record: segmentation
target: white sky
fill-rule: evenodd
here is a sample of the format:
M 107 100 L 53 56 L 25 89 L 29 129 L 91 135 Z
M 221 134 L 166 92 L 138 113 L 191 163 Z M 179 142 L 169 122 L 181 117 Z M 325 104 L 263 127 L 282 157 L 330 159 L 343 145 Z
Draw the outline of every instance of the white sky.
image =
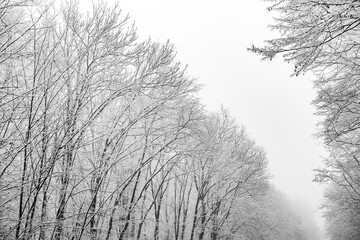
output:
M 135 21 L 140 37 L 145 38 L 149 37 L 164 42 L 169 39 L 175 46 L 178 52 L 178 60 L 189 65 L 188 70 L 189 75 L 198 78 L 200 83 L 205 85 L 199 94 L 203 102 L 209 110 L 218 110 L 222 103 L 237 120 L 239 124 L 243 124 L 252 138 L 266 149 L 270 165 L 270 170 L 274 177 L 273 181 L 278 188 L 284 192 L 291 198 L 300 199 L 310 205 L 314 212 L 319 205 L 322 194 L 322 187 L 312 182 L 313 176 L 311 170 L 321 165 L 321 157 L 326 155 L 319 141 L 312 136 L 316 133 L 316 124 L 320 118 L 314 116 L 315 109 L 310 103 L 315 97 L 315 92 L 312 87 L 311 74 L 295 78 L 289 77 L 293 70 L 293 65 L 285 63 L 279 58 L 272 61 L 259 61 L 260 57 L 245 50 L 253 44 L 261 45 L 265 39 L 269 39 L 277 36 L 276 32 L 270 32 L 267 26 L 272 20 L 266 9 L 267 3 L 260 0 L 233 0 L 219 1 L 199 0 L 195 1 L 185 0 L 178 1 L 174 0 L 119 0 L 120 6 Z M 317 211 L 316 218 L 320 222 L 320 215 Z

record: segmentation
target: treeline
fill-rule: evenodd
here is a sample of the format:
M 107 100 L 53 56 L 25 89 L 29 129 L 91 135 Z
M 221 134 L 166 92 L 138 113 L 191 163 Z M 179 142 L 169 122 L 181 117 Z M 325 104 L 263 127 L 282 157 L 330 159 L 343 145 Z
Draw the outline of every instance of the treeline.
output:
M 244 129 L 237 126 L 234 120 L 224 108 L 216 113 L 207 113 L 195 95 L 199 87 L 176 60 L 174 48 L 172 44 L 138 40 L 134 26 L 118 7 L 109 7 L 104 3 L 94 4 L 90 13 L 83 15 L 75 2 L 69 1 L 59 8 L 45 1 L 3 0 L 0 6 L 0 212 L 0 239 L 214 239 L 305 239 L 300 220 L 290 209 L 284 210 L 280 203 L 286 203 L 286 199 L 269 185 L 266 156 L 264 150 L 248 137 Z
M 360 68 L 359 53 L 360 47 L 359 43 L 360 35 L 360 2 L 356 0 L 300 0 L 296 1 L 284 0 L 277 0 L 272 2 L 268 10 L 276 13 L 276 19 L 272 28 L 282 34 L 281 38 L 269 40 L 264 48 L 253 47 L 250 50 L 261 55 L 266 59 L 271 59 L 277 55 L 283 54 L 284 60 L 295 63 L 294 76 L 311 70 L 314 75 L 314 85 L 317 91 L 317 97 L 314 101 L 318 114 L 323 117 L 320 126 L 319 137 L 324 140 L 324 145 L 330 154 L 324 160 L 324 167 L 316 171 L 315 181 L 329 184 L 325 193 L 324 216 L 327 221 L 327 234 L 331 240 L 349 240 L 360 239 L 360 85 L 359 76 Z

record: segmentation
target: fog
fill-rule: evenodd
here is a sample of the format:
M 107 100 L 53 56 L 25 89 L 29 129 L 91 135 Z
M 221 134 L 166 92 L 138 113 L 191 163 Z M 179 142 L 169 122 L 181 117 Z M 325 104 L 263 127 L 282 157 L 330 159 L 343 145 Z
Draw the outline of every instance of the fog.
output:
M 314 115 L 315 109 L 311 104 L 315 97 L 311 73 L 297 77 L 290 77 L 294 69 L 294 65 L 283 62 L 280 58 L 276 58 L 272 61 L 260 61 L 260 57 L 252 53 L 247 52 L 246 48 L 252 45 L 261 45 L 265 39 L 269 39 L 279 36 L 275 31 L 270 31 L 268 27 L 272 22 L 272 17 L 266 10 L 267 3 L 260 1 L 251 1 L 243 2 L 234 0 L 225 2 L 211 1 L 120 1 L 120 5 L 135 21 L 141 37 L 164 41 L 169 40 L 174 43 L 178 52 L 177 59 L 188 66 L 188 73 L 195 77 L 204 86 L 199 95 L 209 110 L 216 110 L 222 103 L 234 115 L 239 123 L 244 125 L 252 138 L 265 148 L 269 159 L 270 169 L 273 176 L 273 183 L 291 199 L 301 204 L 305 215 L 303 216 L 311 224 L 313 220 L 323 234 L 323 222 L 319 208 L 321 204 L 323 187 L 316 183 L 312 182 L 314 174 L 312 170 L 322 165 L 322 159 L 327 154 L 322 146 L 322 142 L 314 136 L 317 132 L 317 127 L 320 117 Z

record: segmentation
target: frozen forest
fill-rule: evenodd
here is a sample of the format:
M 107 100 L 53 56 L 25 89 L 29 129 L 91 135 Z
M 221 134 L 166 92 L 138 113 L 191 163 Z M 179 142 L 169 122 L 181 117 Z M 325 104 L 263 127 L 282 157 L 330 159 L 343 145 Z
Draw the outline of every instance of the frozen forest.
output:
M 276 15 L 276 22 L 270 27 L 282 34 L 280 38 L 269 40 L 264 47 L 253 47 L 248 50 L 259 54 L 265 59 L 272 59 L 277 55 L 281 55 L 284 60 L 295 64 L 294 75 L 310 72 L 314 75 L 314 85 L 317 92 L 317 96 L 313 103 L 317 109 L 317 113 L 323 117 L 323 121 L 319 122 L 321 128 L 318 134 L 323 140 L 329 154 L 324 161 L 324 167 L 316 170 L 315 181 L 326 183 L 328 187 L 324 194 L 325 202 L 323 206 L 328 238 L 332 240 L 355 240 L 360 239 L 360 133 L 360 87 L 359 74 L 360 64 L 359 57 L 360 43 L 360 0 L 266 0 L 272 2 L 268 10 Z
M 130 239 L 185 240 L 319 240 L 317 229 L 284 193 L 277 189 L 272 183 L 265 149 L 247 134 L 245 127 L 238 124 L 226 106 L 214 112 L 206 110 L 198 94 L 201 86 L 184 65 L 177 60 L 175 47 L 172 43 L 139 38 L 132 16 L 123 12 L 120 4 L 111 4 L 104 1 L 89 3 L 90 9 L 87 13 L 80 9 L 78 2 L 70 0 L 55 3 L 45 0 L 0 0 L 0 239 L 43 240 L 87 239 L 94 240 Z M 272 27 L 281 33 L 281 38 L 267 41 L 264 47 L 247 47 L 267 60 L 283 53 L 285 60 L 295 64 L 294 76 L 311 70 L 315 78 L 314 83 L 319 95 L 314 102 L 318 114 L 324 116 L 319 135 L 330 154 L 325 160 L 325 167 L 317 169 L 314 175 L 315 180 L 327 184 L 323 209 L 329 240 L 360 240 L 360 169 L 359 134 L 360 88 L 358 79 L 359 63 L 358 59 L 360 20 L 360 2 L 356 0 L 268 0 L 271 6 L 268 10 L 276 13 L 276 23 Z

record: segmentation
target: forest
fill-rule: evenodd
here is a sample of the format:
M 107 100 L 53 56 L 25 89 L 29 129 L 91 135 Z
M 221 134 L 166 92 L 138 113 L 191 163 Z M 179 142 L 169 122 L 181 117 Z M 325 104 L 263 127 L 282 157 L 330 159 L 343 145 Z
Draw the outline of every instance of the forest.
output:
M 175 46 L 170 43 L 138 38 L 136 27 L 129 15 L 123 13 L 120 4 L 111 5 L 103 1 L 93 2 L 90 12 L 84 13 L 76 1 L 65 1 L 60 4 L 44 0 L 0 0 L 0 239 L 42 240 L 83 239 L 98 240 L 102 239 L 207 240 L 317 240 L 316 229 L 309 227 L 311 220 L 304 218 L 288 198 L 272 184 L 265 150 L 252 139 L 224 106 L 215 112 L 207 111 L 197 94 L 201 87 L 182 64 L 177 60 Z M 360 23 L 359 13 L 360 2 L 353 0 L 340 1 L 274 0 L 268 11 L 276 11 L 280 16 L 274 28 L 283 33 L 283 38 L 268 41 L 265 47 L 253 47 L 248 49 L 270 60 L 277 54 L 285 53 L 285 60 L 295 63 L 295 75 L 309 70 L 317 74 L 315 84 L 319 94 L 314 103 L 318 108 L 318 114 L 326 116 L 319 134 L 331 154 L 325 159 L 326 167 L 316 171 L 316 181 L 327 183 L 325 214 L 330 240 L 359 239 L 360 163 L 358 159 L 359 95 L 357 76 L 357 59 L 358 45 L 356 31 Z

